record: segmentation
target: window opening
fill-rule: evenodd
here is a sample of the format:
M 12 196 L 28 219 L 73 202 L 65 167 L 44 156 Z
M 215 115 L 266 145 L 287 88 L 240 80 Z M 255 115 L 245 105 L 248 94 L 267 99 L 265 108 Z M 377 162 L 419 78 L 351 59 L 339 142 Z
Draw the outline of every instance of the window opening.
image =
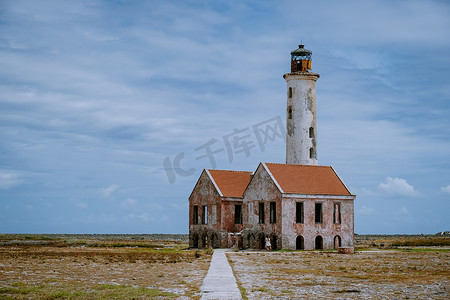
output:
M 311 147 L 310 150 L 310 158 L 315 158 L 315 155 L 314 148 Z
M 292 108 L 290 105 L 288 108 L 288 119 L 292 119 L 292 115 L 293 113 Z
M 323 219 L 322 221 L 322 203 L 315 203 L 315 223 L 322 223 Z
M 340 207 L 341 207 L 340 203 L 336 203 L 334 204 L 334 208 L 333 219 L 335 224 L 340 224 L 341 222 L 341 211 Z
M 311 127 L 309 129 L 309 136 L 310 138 L 314 138 L 314 129 L 315 128 Z
M 207 224 L 207 207 L 205 204 L 202 208 L 203 212 L 202 210 L 203 213 L 202 214 L 202 224 Z
M 270 223 L 274 224 L 275 222 L 276 224 L 276 202 L 270 202 Z
M 259 205 L 259 224 L 264 224 L 265 222 L 265 217 L 264 206 L 264 202 L 260 202 Z
M 199 206 L 195 205 L 193 207 L 193 224 L 198 224 L 198 207 Z M 193 247 L 196 248 L 198 247 Z
M 296 202 L 296 223 L 304 223 L 304 217 L 303 206 L 303 202 Z
M 289 87 L 288 92 L 288 97 L 291 98 L 292 98 L 293 94 L 293 90 L 292 87 Z
M 242 224 L 242 206 L 240 205 L 235 205 L 235 224 Z

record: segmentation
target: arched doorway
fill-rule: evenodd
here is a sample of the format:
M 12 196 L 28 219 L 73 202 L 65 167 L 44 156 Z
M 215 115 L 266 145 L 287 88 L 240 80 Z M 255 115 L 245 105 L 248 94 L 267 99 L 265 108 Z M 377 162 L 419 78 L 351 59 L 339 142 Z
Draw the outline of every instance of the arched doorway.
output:
M 259 248 L 261 249 L 265 249 L 265 235 L 263 234 L 262 233 L 259 237 Z
M 247 241 L 248 239 L 248 248 L 255 248 L 255 244 L 254 246 L 255 240 L 253 232 L 252 234 L 251 232 L 248 236 Z
M 193 234 L 192 243 L 192 247 L 194 248 L 198 248 L 199 239 L 198 234 Z
M 218 248 L 219 246 L 219 241 L 218 234 L 216 233 L 212 233 L 211 236 L 211 246 L 214 248 Z
M 323 249 L 323 239 L 320 235 L 316 237 L 315 240 L 315 249 L 319 249 L 317 250 Z
M 270 238 L 272 250 L 277 250 L 278 243 L 278 239 L 276 234 L 273 234 Z
M 341 240 L 340 236 L 336 235 L 334 239 L 334 249 L 337 249 L 342 246 L 341 244 Z
M 201 247 L 203 248 L 207 248 L 208 244 L 208 237 L 206 233 L 202 235 L 202 243 Z
M 298 237 L 297 235 L 296 242 L 296 250 L 304 250 L 304 239 L 300 234 Z

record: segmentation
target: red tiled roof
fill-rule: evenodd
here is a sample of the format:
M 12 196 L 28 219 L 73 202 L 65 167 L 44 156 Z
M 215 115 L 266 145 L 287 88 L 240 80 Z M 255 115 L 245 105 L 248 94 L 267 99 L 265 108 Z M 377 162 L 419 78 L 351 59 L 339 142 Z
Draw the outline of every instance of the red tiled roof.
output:
M 281 188 L 286 193 L 306 194 L 319 195 L 351 195 L 350 193 L 343 183 L 336 174 L 332 167 L 328 166 L 299 165 L 287 164 L 265 163 L 266 165 Z
M 252 172 L 242 171 L 217 170 L 216 170 L 208 170 L 216 184 L 222 193 L 223 197 L 242 197 L 243 193 L 247 186 L 250 181 Z

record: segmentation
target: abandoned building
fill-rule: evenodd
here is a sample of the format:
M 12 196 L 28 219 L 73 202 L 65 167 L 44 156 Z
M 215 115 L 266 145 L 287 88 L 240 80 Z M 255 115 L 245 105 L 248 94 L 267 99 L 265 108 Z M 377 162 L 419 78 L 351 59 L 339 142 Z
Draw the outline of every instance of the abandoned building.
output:
M 331 166 L 319 166 L 317 158 L 317 142 L 315 83 L 320 75 L 311 72 L 311 51 L 306 49 L 300 44 L 299 48 L 291 52 L 291 72 L 283 76 L 287 83 L 287 110 L 286 163 L 260 163 L 255 172 L 220 170 L 203 170 L 189 198 L 189 246 L 194 248 L 217 247 L 228 247 L 235 246 L 241 248 L 264 249 L 265 239 L 270 238 L 272 249 L 336 249 L 340 247 L 352 248 L 354 239 L 354 207 L 353 202 L 356 196 L 352 194 Z

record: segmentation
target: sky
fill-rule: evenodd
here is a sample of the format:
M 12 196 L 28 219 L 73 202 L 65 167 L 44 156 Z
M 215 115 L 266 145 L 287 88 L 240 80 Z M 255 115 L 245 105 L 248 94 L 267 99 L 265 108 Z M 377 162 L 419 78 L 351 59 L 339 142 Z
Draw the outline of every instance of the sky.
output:
M 320 165 L 331 165 L 355 196 L 355 234 L 400 234 L 436 233 L 450 228 L 450 3 L 446 1 L 400 1 L 396 0 L 354 1 L 180 1 L 42 1 L 0 0 L 0 233 L 188 233 L 188 198 L 202 170 L 208 168 L 254 171 L 260 162 L 285 162 L 286 83 L 282 76 L 290 71 L 290 53 L 302 42 L 312 53 L 312 70 L 321 75 L 316 84 L 318 160 Z

